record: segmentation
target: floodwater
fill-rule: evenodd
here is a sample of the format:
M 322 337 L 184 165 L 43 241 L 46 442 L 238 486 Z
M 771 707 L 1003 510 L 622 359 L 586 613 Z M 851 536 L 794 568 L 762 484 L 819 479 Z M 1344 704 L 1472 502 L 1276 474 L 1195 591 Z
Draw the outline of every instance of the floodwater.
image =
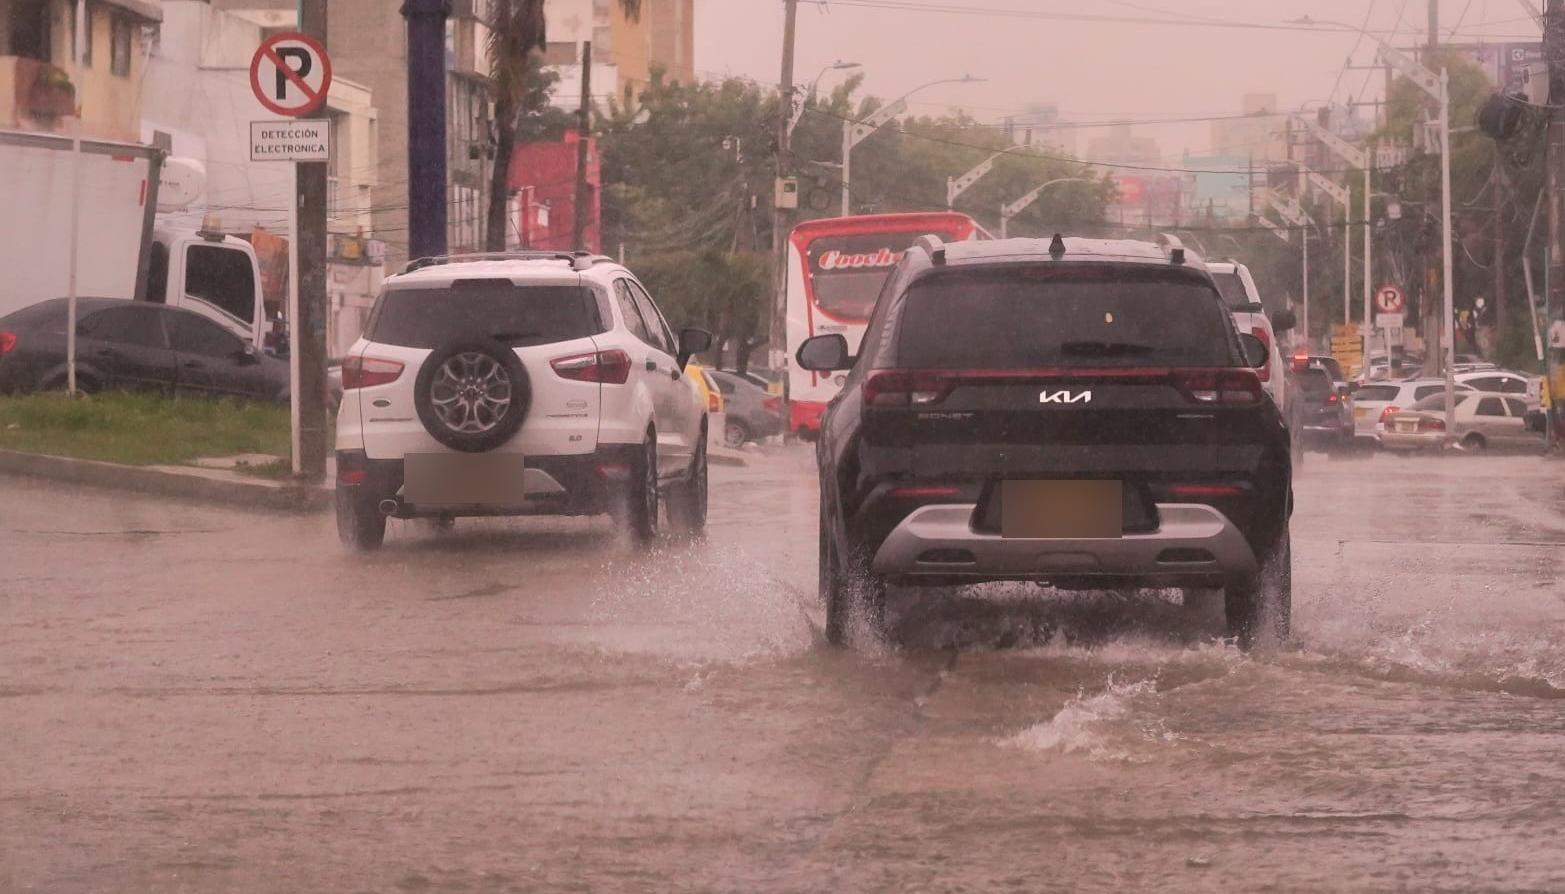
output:
M 598 521 L 465 521 L 449 536 L 403 524 L 381 555 L 352 558 L 336 548 L 329 519 L 255 514 L 0 478 L 0 564 L 0 891 L 1043 890 L 1563 890 L 1565 882 L 1565 490 L 1556 465 L 1530 457 L 1311 459 L 1297 483 L 1294 645 L 1253 658 L 1215 641 L 1216 609 L 1163 594 L 1058 594 L 1020 585 L 910 594 L 893 605 L 891 638 L 846 653 L 822 645 L 815 599 L 815 483 L 803 449 L 754 454 L 747 469 L 714 469 L 711 536 L 638 555 Z

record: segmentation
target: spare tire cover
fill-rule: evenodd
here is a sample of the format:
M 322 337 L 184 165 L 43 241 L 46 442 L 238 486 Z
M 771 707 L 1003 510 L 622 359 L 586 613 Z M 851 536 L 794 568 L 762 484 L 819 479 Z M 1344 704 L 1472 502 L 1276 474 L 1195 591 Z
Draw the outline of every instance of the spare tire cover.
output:
M 471 336 L 452 340 L 433 351 L 419 369 L 415 382 L 414 404 L 420 420 L 432 437 L 449 448 L 466 452 L 484 452 L 501 446 L 519 430 L 530 406 L 530 383 L 523 365 L 512 349 L 487 337 Z

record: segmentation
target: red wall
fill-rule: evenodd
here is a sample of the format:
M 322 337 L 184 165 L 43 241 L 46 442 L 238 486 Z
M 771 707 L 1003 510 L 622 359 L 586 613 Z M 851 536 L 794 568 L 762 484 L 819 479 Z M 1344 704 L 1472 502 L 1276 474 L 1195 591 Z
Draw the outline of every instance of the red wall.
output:
M 516 225 L 526 241 L 525 248 L 553 250 L 573 250 L 581 247 L 596 252 L 601 252 L 599 185 L 600 181 L 600 162 L 595 139 L 589 138 L 587 175 L 589 198 L 584 246 L 572 245 L 572 236 L 575 219 L 574 195 L 578 150 L 578 138 L 575 132 L 568 132 L 562 142 L 519 144 L 513 151 L 509 176 L 510 188 L 518 197 L 522 206 Z M 548 225 L 539 225 L 537 204 L 548 204 Z

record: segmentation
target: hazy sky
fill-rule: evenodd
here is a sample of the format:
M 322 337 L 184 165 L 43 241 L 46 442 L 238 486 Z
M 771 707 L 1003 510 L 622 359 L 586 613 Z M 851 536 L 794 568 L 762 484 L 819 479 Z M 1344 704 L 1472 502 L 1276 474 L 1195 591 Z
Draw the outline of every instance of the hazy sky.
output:
M 825 65 L 839 59 L 862 63 L 868 91 L 887 98 L 936 79 L 971 74 L 987 83 L 933 88 L 918 94 L 912 110 L 926 114 L 957 105 L 984 121 L 996 121 L 1030 103 L 1057 103 L 1064 119 L 1079 121 L 1236 114 L 1245 92 L 1276 92 L 1283 109 L 1320 104 L 1336 89 L 1335 99 L 1358 98 L 1368 82 L 1371 99 L 1379 95 L 1383 75 L 1341 70 L 1351 51 L 1357 66 L 1373 63 L 1373 42 L 1354 33 L 1158 24 L 1171 20 L 1282 25 L 1303 15 L 1367 26 L 1405 46 L 1426 40 L 1427 0 L 824 0 L 800 0 L 796 79 L 809 82 Z M 775 84 L 779 76 L 783 0 L 697 0 L 696 67 L 704 75 L 737 75 Z M 1527 18 L 1524 0 L 1440 0 L 1441 39 L 1472 40 L 1536 39 L 1539 31 Z M 1208 150 L 1209 124 L 1143 126 L 1137 132 L 1157 138 L 1164 157 L 1175 161 L 1185 149 Z M 992 11 L 1125 18 L 1125 23 L 1000 16 Z M 950 12 L 919 12 L 884 7 L 935 6 Z M 1100 131 L 1083 130 L 1081 144 Z M 831 73 L 822 87 L 841 77 Z

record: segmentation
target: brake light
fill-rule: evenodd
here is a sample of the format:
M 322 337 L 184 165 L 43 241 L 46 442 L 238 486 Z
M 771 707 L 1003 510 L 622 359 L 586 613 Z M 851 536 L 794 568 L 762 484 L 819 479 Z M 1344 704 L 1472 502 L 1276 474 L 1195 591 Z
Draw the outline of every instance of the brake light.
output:
M 17 343 L 17 338 L 14 332 L 6 331 L 0 331 L 0 356 L 8 353 L 14 349 Z
M 342 387 L 344 391 L 387 384 L 397 381 L 404 368 L 404 364 L 396 361 L 365 357 L 350 357 L 343 360 L 341 368 Z
M 1271 374 L 1271 357 L 1272 343 L 1270 331 L 1266 327 L 1254 326 L 1251 334 L 1261 341 L 1267 350 L 1267 358 L 1265 363 L 1256 370 L 1261 382 L 1269 382 Z
M 591 352 L 557 358 L 551 361 L 551 367 L 558 376 L 568 380 L 606 384 L 625 384 L 628 379 L 631 365 L 629 355 L 618 348 L 605 351 Z
M 1392 416 L 1401 410 L 1399 407 L 1394 405 L 1388 405 L 1383 410 L 1379 418 L 1379 423 L 1383 425 L 1389 422 Z
M 922 406 L 936 403 L 950 393 L 955 375 L 936 371 L 901 371 L 882 370 L 873 373 L 866 379 L 863 390 L 865 406 L 886 407 Z
M 1446 431 L 1446 426 L 1444 420 L 1433 418 L 1420 418 L 1418 425 L 1418 430 L 1422 432 L 1442 432 Z
M 1340 402 L 1340 395 L 1334 392 L 1330 392 L 1327 397 L 1327 404 L 1334 404 Z
M 1173 382 L 1194 402 L 1233 405 L 1242 405 L 1258 403 L 1266 397 L 1258 371 L 1247 369 L 1194 369 L 1171 371 Z
M 721 402 L 717 392 L 713 391 L 709 391 L 707 395 L 707 408 L 709 413 L 716 413 L 722 410 Z

